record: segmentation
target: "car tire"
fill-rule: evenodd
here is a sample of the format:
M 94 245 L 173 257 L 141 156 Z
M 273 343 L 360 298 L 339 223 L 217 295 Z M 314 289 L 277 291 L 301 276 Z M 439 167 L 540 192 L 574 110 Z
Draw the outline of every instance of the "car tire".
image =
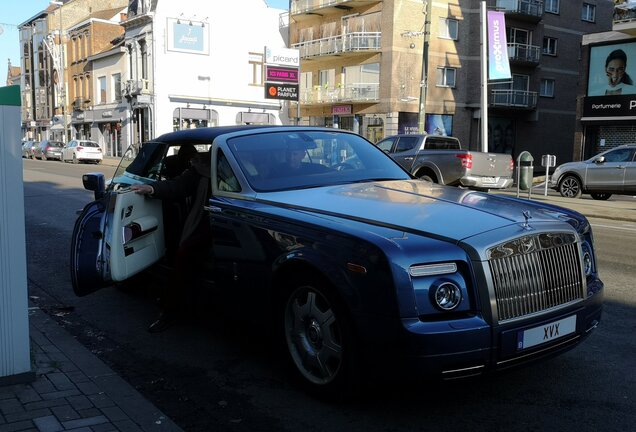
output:
M 354 387 L 355 379 L 353 364 L 356 356 L 352 328 L 343 307 L 328 285 L 317 280 L 311 279 L 304 282 L 300 280 L 291 284 L 284 297 L 282 316 L 283 338 L 286 356 L 297 379 L 312 394 L 330 399 L 348 394 Z
M 568 198 L 579 198 L 582 193 L 582 187 L 581 182 L 576 176 L 572 175 L 567 175 L 560 181 L 559 186 L 559 191 L 562 196 Z
M 605 193 L 590 193 L 591 197 L 595 200 L 608 200 L 611 196 L 613 194 Z
M 419 174 L 417 175 L 418 179 L 428 181 L 432 183 L 437 183 L 437 180 L 433 174 L 425 173 L 420 175 Z

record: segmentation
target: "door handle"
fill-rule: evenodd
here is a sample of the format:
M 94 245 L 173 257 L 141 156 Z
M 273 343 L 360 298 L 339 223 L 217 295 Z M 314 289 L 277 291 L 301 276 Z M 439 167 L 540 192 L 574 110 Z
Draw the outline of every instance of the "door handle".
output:
M 204 210 L 209 212 L 212 213 L 221 213 L 222 211 L 223 210 L 219 207 L 213 206 L 203 206 Z
M 404 161 L 405 160 L 409 161 L 415 159 L 412 157 L 404 157 Z

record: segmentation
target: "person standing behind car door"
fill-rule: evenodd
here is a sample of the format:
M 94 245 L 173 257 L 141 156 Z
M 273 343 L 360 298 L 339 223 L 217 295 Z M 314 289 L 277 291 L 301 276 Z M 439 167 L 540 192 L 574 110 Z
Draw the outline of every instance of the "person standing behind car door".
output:
M 191 289 L 195 281 L 196 274 L 211 244 L 212 237 L 208 219 L 205 215 L 204 207 L 211 194 L 211 154 L 207 152 L 194 160 L 189 168 L 174 179 L 159 181 L 150 184 L 134 185 L 130 188 L 136 193 L 163 200 L 176 201 L 191 197 L 192 203 L 184 224 L 179 244 L 173 260 L 172 285 L 165 288 L 160 300 L 162 310 L 157 318 L 148 328 L 149 332 L 154 333 L 166 330 L 184 315 Z

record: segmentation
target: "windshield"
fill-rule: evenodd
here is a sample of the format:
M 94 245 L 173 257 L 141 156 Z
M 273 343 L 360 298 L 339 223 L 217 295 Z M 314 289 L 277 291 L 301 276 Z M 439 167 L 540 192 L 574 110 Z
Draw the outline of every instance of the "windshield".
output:
M 375 146 L 358 135 L 340 132 L 310 131 L 288 131 L 235 137 L 228 140 L 228 144 L 252 188 L 256 191 L 275 191 L 378 180 L 410 179 L 409 175 L 391 159 Z

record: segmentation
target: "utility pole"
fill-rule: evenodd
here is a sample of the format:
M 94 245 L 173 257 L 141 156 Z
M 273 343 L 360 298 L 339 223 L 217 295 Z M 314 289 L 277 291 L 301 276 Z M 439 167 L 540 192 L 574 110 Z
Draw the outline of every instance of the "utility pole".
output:
M 424 0 L 424 37 L 423 46 L 422 65 L 420 87 L 420 100 L 418 118 L 418 130 L 420 134 L 425 132 L 426 103 L 427 89 L 427 77 L 429 40 L 432 4 L 432 0 Z
M 481 152 L 488 152 L 488 45 L 487 14 L 487 8 L 486 1 L 482 0 L 480 6 L 480 20 L 481 26 L 480 31 L 481 53 L 480 51 L 481 69 L 481 97 L 480 106 L 481 116 L 480 120 L 481 130 L 480 129 Z

